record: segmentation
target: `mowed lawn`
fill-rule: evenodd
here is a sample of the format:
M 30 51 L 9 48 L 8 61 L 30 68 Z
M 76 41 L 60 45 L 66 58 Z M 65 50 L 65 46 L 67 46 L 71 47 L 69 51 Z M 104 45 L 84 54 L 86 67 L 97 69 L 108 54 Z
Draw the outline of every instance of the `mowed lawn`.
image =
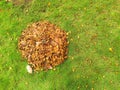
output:
M 7 2 L 4 0 L 0 0 L 0 90 L 120 90 L 120 0 L 33 0 L 24 4 L 23 0 L 15 6 L 12 2 Z M 69 46 L 69 50 L 68 59 L 62 64 L 56 67 L 56 70 L 43 71 L 37 72 L 39 73 L 27 74 L 26 67 L 27 63 L 21 56 L 18 50 L 17 44 L 22 31 L 30 24 L 34 22 L 41 21 L 45 21 L 43 20 L 49 21 L 55 24 L 60 27 L 64 30 L 69 33 L 68 39 L 70 43 Z

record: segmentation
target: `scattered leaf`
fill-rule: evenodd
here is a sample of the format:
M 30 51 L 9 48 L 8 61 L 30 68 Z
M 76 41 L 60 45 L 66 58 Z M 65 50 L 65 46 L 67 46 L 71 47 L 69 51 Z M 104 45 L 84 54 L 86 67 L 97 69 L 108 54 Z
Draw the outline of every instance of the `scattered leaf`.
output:
M 108 51 L 113 52 L 113 49 L 111 48 L 108 49 L 110 50 Z

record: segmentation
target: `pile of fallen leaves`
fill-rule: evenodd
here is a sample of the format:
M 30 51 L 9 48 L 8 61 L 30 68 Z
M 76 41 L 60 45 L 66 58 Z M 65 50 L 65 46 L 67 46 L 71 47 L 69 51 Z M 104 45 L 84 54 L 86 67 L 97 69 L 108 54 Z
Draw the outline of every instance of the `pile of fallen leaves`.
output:
M 28 63 L 35 71 L 38 70 L 44 70 L 51 69 L 56 66 L 60 64 L 67 58 L 68 48 L 67 36 L 66 32 L 62 30 L 58 27 L 55 25 L 45 21 L 43 22 L 37 22 L 30 25 L 23 31 L 21 36 L 18 42 L 18 46 L 21 53 L 23 57 L 27 59 Z

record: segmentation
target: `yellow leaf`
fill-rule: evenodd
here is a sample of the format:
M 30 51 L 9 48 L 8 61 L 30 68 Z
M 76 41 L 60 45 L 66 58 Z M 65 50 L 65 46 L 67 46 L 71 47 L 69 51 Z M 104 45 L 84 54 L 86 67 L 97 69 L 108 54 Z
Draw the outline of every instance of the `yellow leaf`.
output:
M 48 5 L 49 6 L 52 4 L 49 2 Z
M 111 48 L 108 49 L 110 50 L 108 51 L 113 52 L 113 49 Z

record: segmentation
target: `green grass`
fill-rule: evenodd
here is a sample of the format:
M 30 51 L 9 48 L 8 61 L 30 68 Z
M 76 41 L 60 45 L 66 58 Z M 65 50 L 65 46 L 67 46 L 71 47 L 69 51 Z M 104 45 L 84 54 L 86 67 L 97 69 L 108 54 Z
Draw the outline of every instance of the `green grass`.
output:
M 6 4 L 5 0 L 1 0 L 0 3 L 0 90 L 120 90 L 120 4 L 119 6 L 120 0 L 34 0 L 28 4 L 22 4 L 15 6 L 10 2 Z M 26 68 L 27 62 L 25 62 L 18 51 L 17 43 L 22 31 L 26 28 L 26 26 L 32 23 L 38 21 L 42 20 L 46 20 L 51 22 L 59 26 L 64 30 L 69 33 L 69 50 L 68 59 L 62 64 L 57 67 L 56 66 L 56 70 L 42 71 L 31 75 L 27 73 Z M 109 51 L 109 47 L 113 49 L 113 52 Z

